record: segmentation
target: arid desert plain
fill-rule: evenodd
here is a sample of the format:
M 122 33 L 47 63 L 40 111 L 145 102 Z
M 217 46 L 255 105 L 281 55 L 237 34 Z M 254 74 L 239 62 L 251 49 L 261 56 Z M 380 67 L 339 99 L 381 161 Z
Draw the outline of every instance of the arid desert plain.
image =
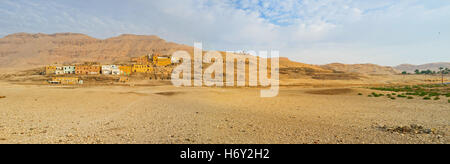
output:
M 91 1 L 75 0 L 54 1 L 46 0 L 0 0 L 0 144 L 212 144 L 211 150 L 182 150 L 179 158 L 159 150 L 158 157 L 166 161 L 171 157 L 176 160 L 196 160 L 205 157 L 224 157 L 219 160 L 254 160 L 275 161 L 283 157 L 276 154 L 292 154 L 280 152 L 258 158 L 260 148 L 233 149 L 233 158 L 227 158 L 228 151 L 218 155 L 213 144 L 450 144 L 450 0 L 421 1 L 359 0 L 232 0 L 225 1 L 203 0 L 132 0 L 122 1 L 100 0 Z
M 205 143 L 245 144 L 254 143 L 263 144 L 267 143 L 286 144 L 364 143 L 450 143 L 450 104 L 445 96 L 438 100 L 424 100 L 418 96 L 413 99 L 400 98 L 394 99 L 383 97 L 369 97 L 374 90 L 370 89 L 371 84 L 355 84 L 329 85 L 324 81 L 323 85 L 286 85 L 280 87 L 279 96 L 272 98 L 262 98 L 258 95 L 261 88 L 197 88 L 191 87 L 177 88 L 164 81 L 153 84 L 132 86 L 118 85 L 68 86 L 38 84 L 16 83 L 9 81 L 0 81 L 0 88 L 0 104 L 0 143 L 168 143 L 184 143 L 188 144 Z M 387 94 L 391 92 L 375 91 L 375 92 Z

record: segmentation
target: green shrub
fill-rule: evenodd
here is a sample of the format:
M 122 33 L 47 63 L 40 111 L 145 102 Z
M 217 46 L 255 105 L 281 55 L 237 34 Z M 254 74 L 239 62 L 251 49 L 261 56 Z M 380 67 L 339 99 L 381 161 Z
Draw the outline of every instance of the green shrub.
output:
M 397 95 L 397 97 L 402 98 L 406 98 L 408 96 L 404 95 Z
M 358 95 L 361 95 L 359 96 L 364 95 L 362 93 L 358 93 Z
M 422 85 L 398 86 L 374 87 L 369 89 L 390 92 L 392 93 L 386 94 L 387 98 L 393 98 L 391 97 L 401 98 L 414 99 L 413 95 L 414 96 L 419 96 L 423 98 L 425 100 L 431 100 L 435 99 L 438 100 L 441 98 L 435 98 L 438 97 L 443 96 L 450 97 L 449 88 L 446 87 L 449 85 L 435 84 L 426 84 Z M 385 96 L 384 94 L 380 94 L 373 92 L 370 97 L 376 97 Z
M 374 97 L 378 97 L 382 96 L 382 94 L 378 94 L 374 92 L 372 92 L 372 96 Z
M 440 100 L 440 98 L 439 97 L 435 97 L 434 100 Z
M 407 90 L 411 90 L 413 89 L 409 86 L 406 86 L 402 89 Z
M 427 95 L 427 93 L 426 92 L 422 92 L 418 95 L 422 97 Z
M 441 94 L 434 92 L 432 92 L 428 94 L 430 98 L 431 97 L 438 96 Z

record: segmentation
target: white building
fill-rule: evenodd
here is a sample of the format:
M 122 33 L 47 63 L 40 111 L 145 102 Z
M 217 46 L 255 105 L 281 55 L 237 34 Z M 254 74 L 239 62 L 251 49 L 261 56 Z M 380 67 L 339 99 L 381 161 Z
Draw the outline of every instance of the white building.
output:
M 111 69 L 111 65 L 102 65 L 102 70 L 101 68 L 102 74 L 107 74 L 105 75 L 111 74 L 112 70 Z
M 65 74 L 63 68 L 64 67 L 56 67 L 55 74 L 57 75 L 61 75 Z
M 75 74 L 75 69 L 76 71 L 75 66 L 64 66 L 63 68 L 64 74 Z
M 114 65 L 102 65 L 102 74 L 110 75 L 112 74 L 116 75 L 120 75 L 120 70 L 118 66 Z
M 111 71 L 112 75 L 120 75 L 121 73 L 121 71 L 118 66 L 114 65 L 111 67 Z

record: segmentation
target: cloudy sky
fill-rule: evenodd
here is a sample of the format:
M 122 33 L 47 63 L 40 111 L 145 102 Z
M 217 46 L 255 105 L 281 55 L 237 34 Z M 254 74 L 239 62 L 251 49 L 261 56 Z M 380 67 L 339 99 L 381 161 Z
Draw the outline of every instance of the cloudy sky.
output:
M 395 65 L 404 63 L 419 64 L 442 61 L 450 63 L 450 0 L 282 0 L 231 0 L 227 1 L 207 0 L 52 0 L 0 0 L 0 37 L 16 32 L 43 33 L 73 32 L 86 34 L 102 39 L 126 33 L 150 35 L 157 35 L 169 41 L 192 45 L 194 41 L 203 42 L 204 48 L 218 50 L 279 50 L 281 56 L 285 56 L 297 61 L 314 64 L 321 64 L 334 62 L 351 63 L 373 63 L 385 65 Z

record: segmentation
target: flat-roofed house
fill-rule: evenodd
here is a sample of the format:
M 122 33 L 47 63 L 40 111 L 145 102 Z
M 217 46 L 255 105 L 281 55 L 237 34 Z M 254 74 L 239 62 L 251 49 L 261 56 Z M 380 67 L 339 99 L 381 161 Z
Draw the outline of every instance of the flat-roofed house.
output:
M 100 74 L 101 70 L 101 66 L 95 65 L 77 65 L 76 68 L 76 72 L 74 72 L 78 75 L 96 75 Z
M 137 63 L 135 64 L 143 65 L 147 65 L 151 63 L 150 60 L 150 55 L 146 55 L 139 57 L 135 57 L 131 58 L 131 61 Z
M 121 71 L 118 66 L 114 65 L 112 65 L 111 70 L 111 74 L 114 75 L 120 75 L 121 73 Z
M 112 70 L 111 65 L 102 65 L 101 72 L 102 70 L 102 74 L 109 75 L 113 72 L 112 71 L 111 68 Z
M 63 68 L 64 74 L 75 74 L 76 68 L 75 70 L 75 66 L 64 66 Z
M 53 77 L 51 82 L 50 80 L 49 83 L 54 84 L 62 84 L 69 85 L 82 84 L 82 81 L 77 77 Z
M 102 65 L 102 74 L 109 75 L 113 74 L 114 75 L 120 75 L 120 70 L 118 66 L 114 65 Z
M 55 74 L 58 75 L 63 75 L 64 73 L 63 67 L 56 67 Z
M 45 69 L 45 74 L 48 75 L 55 74 L 56 68 L 56 66 L 46 66 Z
M 160 57 L 157 57 L 156 65 L 159 66 L 166 66 L 171 64 L 172 59 L 169 57 L 164 57 L 158 56 Z
M 123 66 L 119 66 L 120 74 L 123 75 L 131 75 L 132 71 L 132 66 L 122 65 Z
M 154 70 L 153 69 L 150 65 L 142 65 L 136 64 L 132 66 L 132 72 L 135 73 L 150 73 Z

